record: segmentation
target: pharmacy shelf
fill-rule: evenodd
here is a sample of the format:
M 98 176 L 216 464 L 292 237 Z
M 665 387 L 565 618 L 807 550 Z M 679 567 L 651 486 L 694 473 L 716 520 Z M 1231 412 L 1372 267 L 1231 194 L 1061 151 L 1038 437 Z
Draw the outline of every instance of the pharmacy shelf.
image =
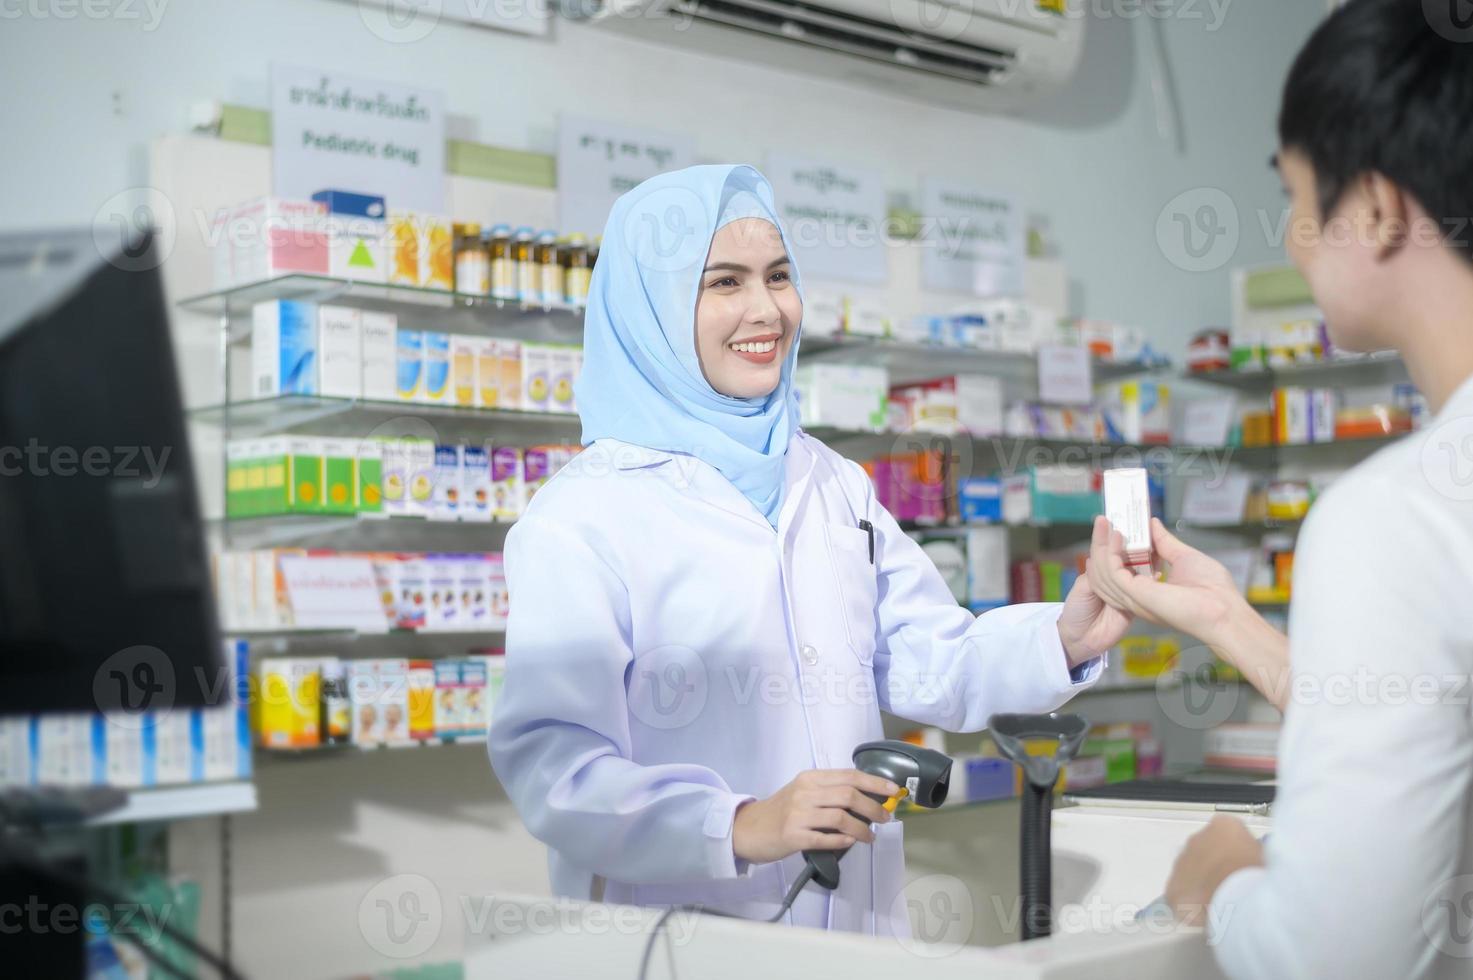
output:
M 1177 532 L 1216 532 L 1250 534 L 1260 534 L 1278 531 L 1289 532 L 1297 532 L 1302 525 L 1302 519 L 1284 520 L 1265 519 L 1260 521 L 1245 521 L 1225 523 L 1204 523 L 1181 520 L 1174 522 L 1173 529 Z
M 499 442 L 510 444 L 575 438 L 581 433 L 581 421 L 576 414 L 520 411 L 316 396 L 293 395 L 196 407 L 189 412 L 192 421 L 228 429 L 232 439 L 311 429 L 314 435 L 354 434 L 364 437 L 405 438 L 435 438 L 459 433 L 484 436 L 495 430 Z
M 1282 386 L 1332 386 L 1396 382 L 1408 380 L 1405 362 L 1395 352 L 1383 352 L 1362 357 L 1299 363 L 1280 367 L 1241 371 L 1221 370 L 1181 374 L 1182 379 L 1205 382 L 1247 390 L 1265 390 Z
M 275 748 L 258 745 L 254 747 L 257 762 L 265 760 L 288 762 L 302 760 L 320 760 L 363 757 L 377 753 L 391 753 L 409 750 L 440 749 L 471 745 L 485 746 L 487 737 L 483 734 L 461 736 L 454 739 L 438 738 L 391 745 L 382 744 L 367 746 L 348 743 L 302 747 Z
M 583 307 L 564 304 L 524 304 L 477 295 L 402 285 L 374 284 L 318 275 L 287 275 L 222 290 L 213 291 L 184 298 L 177 304 L 187 311 L 219 317 L 249 312 L 253 304 L 273 300 L 299 300 L 323 303 L 336 302 L 360 308 L 382 310 L 414 317 L 436 310 L 469 311 L 486 322 L 501 325 L 540 319 L 571 328 L 581 325 Z
M 851 450 L 858 446 L 876 451 L 895 452 L 911 452 L 951 445 L 965 446 L 975 457 L 992 458 L 1021 467 L 1040 462 L 1087 464 L 1122 456 L 1169 461 L 1174 452 L 1190 449 L 1208 453 L 1226 453 L 1225 448 L 1175 446 L 1165 443 L 1135 443 L 1101 442 L 1083 439 L 1062 439 L 1031 436 L 975 435 L 962 431 L 953 432 L 918 430 L 903 432 L 848 429 L 822 425 L 802 427 L 805 432 L 828 444 Z
M 853 335 L 819 335 L 805 334 L 801 342 L 799 357 L 803 360 L 836 363 L 861 363 L 887 368 L 892 385 L 959 373 L 980 374 L 1009 379 L 1036 379 L 1038 359 L 1035 353 L 990 350 Z M 1097 381 L 1155 372 L 1161 369 L 1136 363 L 1120 364 L 1096 360 L 1093 366 L 1093 378 Z
M 125 806 L 87 822 L 91 827 L 135 822 L 175 820 L 250 811 L 257 809 L 256 786 L 249 781 L 217 782 L 132 790 Z
M 344 627 L 251 629 L 221 627 L 222 634 L 231 638 L 250 640 L 279 640 L 285 642 L 320 642 L 325 639 L 356 641 L 433 638 L 461 639 L 465 638 L 503 636 L 505 630 L 419 630 L 396 628 L 379 631 L 367 631 Z
M 437 521 L 414 517 L 371 517 L 356 515 L 328 515 L 288 514 L 256 517 L 217 518 L 210 521 L 233 550 L 314 545 L 329 537 L 335 549 L 345 551 L 499 551 L 513 522 L 471 522 Z

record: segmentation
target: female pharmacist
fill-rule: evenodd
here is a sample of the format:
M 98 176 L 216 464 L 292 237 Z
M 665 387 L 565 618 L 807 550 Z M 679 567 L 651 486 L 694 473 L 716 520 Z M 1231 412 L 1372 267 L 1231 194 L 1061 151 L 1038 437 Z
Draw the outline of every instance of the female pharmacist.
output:
M 772 917 L 803 863 L 800 849 L 857 847 L 845 858 L 838 892 L 804 888 L 785 922 L 878 934 L 908 934 L 903 905 L 891 913 L 903 881 L 902 828 L 861 792 L 894 793 L 889 782 L 848 768 L 856 745 L 882 736 L 880 709 L 951 730 L 978 731 L 994 711 L 1050 711 L 1097 677 L 1101 654 L 1123 633 L 1129 618 L 1102 605 L 1082 577 L 1064 603 L 1014 606 L 975 617 L 958 605 L 929 559 L 877 502 L 864 471 L 800 430 L 791 386 L 803 309 L 799 280 L 766 178 L 747 166 L 700 166 L 647 180 L 615 202 L 605 231 L 585 320 L 585 361 L 576 390 L 586 448 L 537 494 L 506 540 L 510 602 L 506 683 L 488 737 L 493 767 L 532 833 L 549 846 L 552 884 L 560 895 L 646 905 L 694 903 L 750 918 Z
M 1153 525 L 1157 550 L 1171 565 L 1168 585 L 1132 575 L 1120 564 L 1118 535 L 1097 526 L 1091 561 L 1099 594 L 1120 609 L 1197 634 L 1285 710 L 1272 836 L 1261 846 L 1238 821 L 1221 816 L 1188 843 L 1171 874 L 1166 896 L 1186 918 L 1205 918 L 1220 966 L 1232 978 L 1319 977 L 1366 978 L 1469 977 L 1473 954 L 1473 729 L 1468 686 L 1473 673 L 1473 298 L 1473 184 L 1473 62 L 1466 23 L 1453 32 L 1449 9 L 1400 0 L 1351 0 L 1324 23 L 1299 55 L 1283 92 L 1278 167 L 1291 200 L 1288 251 L 1315 292 L 1335 344 L 1355 351 L 1396 347 L 1436 416 L 1429 425 L 1351 470 L 1317 501 L 1299 536 L 1289 637 L 1276 633 L 1246 606 L 1223 567 Z

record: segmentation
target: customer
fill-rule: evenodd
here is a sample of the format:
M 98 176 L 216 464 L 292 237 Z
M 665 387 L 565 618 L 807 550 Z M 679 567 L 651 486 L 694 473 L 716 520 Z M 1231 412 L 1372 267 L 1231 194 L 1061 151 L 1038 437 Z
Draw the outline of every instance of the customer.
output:
M 1468 685 L 1473 666 L 1473 232 L 1473 46 L 1450 39 L 1415 0 L 1351 0 L 1317 29 L 1292 68 L 1282 100 L 1278 166 L 1292 202 L 1287 251 L 1309 282 L 1336 345 L 1353 350 L 1396 348 L 1436 415 L 1428 427 L 1352 469 L 1318 500 L 1299 537 L 1289 639 L 1272 630 L 1246 605 L 1223 568 L 1153 524 L 1156 549 L 1172 566 L 1167 585 L 1126 571 L 1118 537 L 1098 521 L 1090 561 L 1097 591 L 1116 607 L 1200 636 L 1286 710 L 1272 837 L 1260 846 L 1238 820 L 1220 817 L 1188 842 L 1171 875 L 1166 896 L 1188 920 L 1206 919 L 1219 964 L 1231 977 L 1399 978 L 1473 976 L 1472 879 L 1473 738 Z

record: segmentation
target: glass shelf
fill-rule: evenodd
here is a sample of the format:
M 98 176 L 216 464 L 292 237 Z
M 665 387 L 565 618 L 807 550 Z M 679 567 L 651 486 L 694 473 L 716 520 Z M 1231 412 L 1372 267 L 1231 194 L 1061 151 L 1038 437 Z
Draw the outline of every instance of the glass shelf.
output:
M 1186 372 L 1180 376 L 1187 380 L 1200 381 L 1242 389 L 1266 389 L 1289 385 L 1344 385 L 1348 384 L 1405 381 L 1408 377 L 1404 360 L 1395 352 L 1382 352 L 1362 357 L 1299 363 L 1287 366 L 1245 371 L 1221 370 L 1196 373 Z
M 801 360 L 846 363 L 860 362 L 887 367 L 892 385 L 958 373 L 980 374 L 1005 378 L 1037 378 L 1037 353 L 991 350 L 853 335 L 804 335 L 799 354 Z M 1159 372 L 1162 369 L 1136 363 L 1124 364 L 1095 360 L 1093 364 L 1093 381 Z
M 250 811 L 257 809 L 256 787 L 249 781 L 195 783 L 128 790 L 128 801 L 120 808 L 87 821 L 89 826 L 101 826 L 135 822 L 175 820 Z
M 214 518 L 209 523 L 220 530 L 230 549 L 287 547 L 299 544 L 317 545 L 320 538 L 330 538 L 335 549 L 347 551 L 417 551 L 430 552 L 500 550 L 512 522 L 503 521 L 483 522 L 442 521 L 410 516 L 375 517 L 362 515 L 281 514 L 260 516 Z
M 306 426 L 331 425 L 335 432 L 313 431 L 326 436 L 347 430 L 361 436 L 380 435 L 392 437 L 422 436 L 432 438 L 442 429 L 483 434 L 494 428 L 498 434 L 521 434 L 535 441 L 579 435 L 582 423 L 576 414 L 532 412 L 404 402 L 294 395 L 203 406 L 189 411 L 190 419 L 205 424 L 229 427 L 232 438 L 286 432 Z M 418 434 L 416 423 L 423 423 L 427 431 Z
M 537 318 L 558 320 L 569 326 L 580 325 L 584 307 L 564 304 L 529 305 L 477 295 L 403 285 L 364 282 L 317 275 L 293 274 L 187 297 L 179 301 L 179 307 L 192 312 L 216 316 L 246 313 L 255 303 L 277 299 L 322 302 L 340 301 L 358 307 L 404 313 L 412 315 L 435 309 L 474 311 L 482 316 L 508 322 Z

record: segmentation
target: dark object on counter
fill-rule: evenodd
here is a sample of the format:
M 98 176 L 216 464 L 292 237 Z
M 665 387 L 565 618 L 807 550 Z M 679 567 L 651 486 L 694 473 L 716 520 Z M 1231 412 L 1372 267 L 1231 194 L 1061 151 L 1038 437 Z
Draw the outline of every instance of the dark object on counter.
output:
M 1081 715 L 1054 713 L 1040 715 L 996 714 L 989 719 L 989 729 L 995 743 L 1004 756 L 1019 766 L 1024 775 L 1021 811 L 1020 855 L 1021 939 L 1026 940 L 1050 936 L 1052 929 L 1051 851 L 1051 816 L 1054 787 L 1065 764 L 1077 754 L 1088 731 L 1088 721 Z M 1054 740 L 1059 745 L 1053 755 L 1028 755 L 1025 743 L 1031 740 Z

